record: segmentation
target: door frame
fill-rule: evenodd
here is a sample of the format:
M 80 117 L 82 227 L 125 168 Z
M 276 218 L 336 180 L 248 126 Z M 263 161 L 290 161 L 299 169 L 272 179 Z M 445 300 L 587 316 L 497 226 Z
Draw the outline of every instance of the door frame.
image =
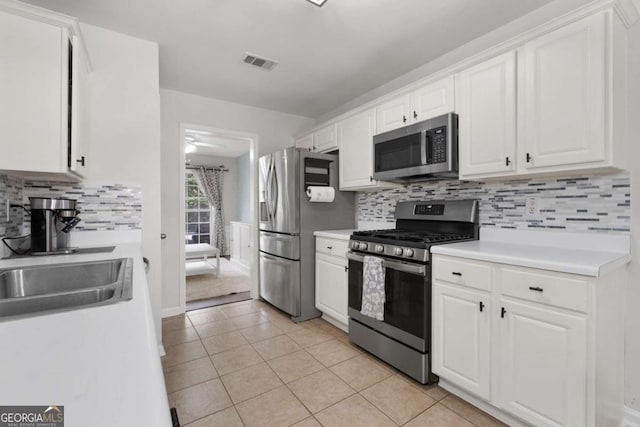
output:
M 210 132 L 214 134 L 245 140 L 249 143 L 250 171 L 250 217 L 249 222 L 251 239 L 250 244 L 252 250 L 250 266 L 250 280 L 251 286 L 250 295 L 252 299 L 259 299 L 259 276 L 258 243 L 258 170 L 258 153 L 259 139 L 257 134 L 246 132 L 180 122 L 180 140 L 179 144 L 180 150 L 179 156 L 180 160 L 180 192 L 179 225 L 180 235 L 184 234 L 185 219 L 186 215 L 184 178 L 186 171 L 185 158 L 186 129 L 195 129 Z M 180 308 L 182 313 L 186 312 L 186 289 L 185 246 L 182 238 L 179 250 L 180 257 L 179 270 L 179 297 Z

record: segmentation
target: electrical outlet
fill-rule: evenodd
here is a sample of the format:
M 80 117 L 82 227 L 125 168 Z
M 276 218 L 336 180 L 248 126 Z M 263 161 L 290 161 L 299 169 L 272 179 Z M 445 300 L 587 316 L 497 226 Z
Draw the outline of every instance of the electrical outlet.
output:
M 540 201 L 538 197 L 528 197 L 526 198 L 525 207 L 525 216 L 528 217 L 534 217 L 539 215 L 540 213 Z

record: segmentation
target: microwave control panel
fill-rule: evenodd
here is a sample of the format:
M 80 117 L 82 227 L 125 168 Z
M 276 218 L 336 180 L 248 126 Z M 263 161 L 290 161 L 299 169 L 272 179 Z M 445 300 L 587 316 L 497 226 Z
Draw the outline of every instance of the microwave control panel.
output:
M 442 127 L 435 128 L 428 131 L 429 135 L 430 153 L 431 154 L 430 159 L 427 160 L 429 164 L 445 163 L 447 160 L 447 126 L 440 126 Z

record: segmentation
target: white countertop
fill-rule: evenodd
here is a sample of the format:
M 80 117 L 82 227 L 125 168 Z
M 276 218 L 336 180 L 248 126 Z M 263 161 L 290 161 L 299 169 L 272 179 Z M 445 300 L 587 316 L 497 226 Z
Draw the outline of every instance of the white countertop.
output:
M 350 237 L 353 232 L 358 231 L 355 229 L 345 229 L 341 230 L 322 230 L 314 232 L 314 236 L 324 237 L 348 241 Z
M 485 261 L 547 270 L 595 277 L 602 276 L 629 262 L 631 258 L 628 248 L 628 236 L 611 236 L 594 233 L 585 234 L 579 233 L 522 231 L 510 230 L 491 230 L 481 229 L 480 240 L 432 246 L 431 253 L 440 254 Z
M 134 258 L 133 281 L 133 299 L 120 303 L 53 314 L 0 322 L 0 404 L 5 405 L 64 405 L 66 427 L 160 426 L 172 426 L 155 333 L 140 246 L 136 244 L 121 244 L 111 253 L 23 258 L 0 261 L 0 268 L 126 258 Z

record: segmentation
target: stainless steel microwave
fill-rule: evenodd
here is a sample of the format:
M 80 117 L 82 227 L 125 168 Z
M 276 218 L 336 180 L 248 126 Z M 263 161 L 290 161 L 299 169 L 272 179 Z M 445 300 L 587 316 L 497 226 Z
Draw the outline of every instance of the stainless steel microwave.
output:
M 373 136 L 374 152 L 374 172 L 373 177 L 378 180 L 404 183 L 458 177 L 458 139 L 457 132 L 458 124 L 457 115 L 454 112 Z

